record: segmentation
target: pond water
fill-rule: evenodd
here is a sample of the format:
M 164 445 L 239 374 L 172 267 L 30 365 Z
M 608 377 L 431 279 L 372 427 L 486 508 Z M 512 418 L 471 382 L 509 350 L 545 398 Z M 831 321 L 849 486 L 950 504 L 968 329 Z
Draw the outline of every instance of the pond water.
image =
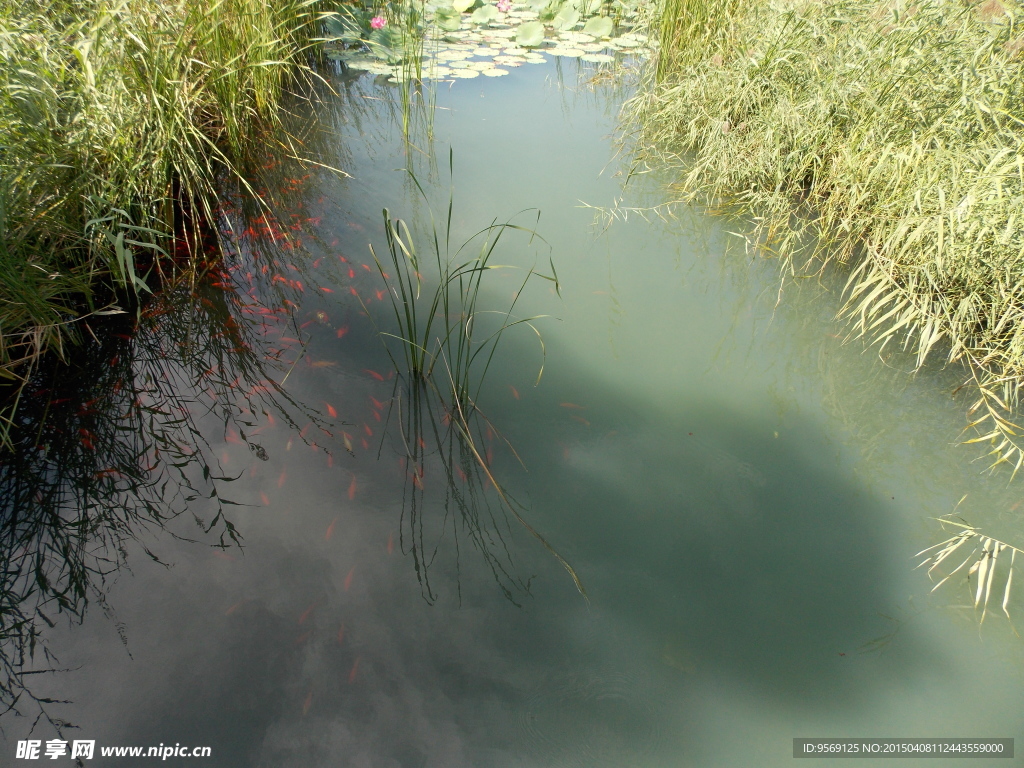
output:
M 566 60 L 515 69 L 509 76 L 439 83 L 429 137 L 423 112 L 407 145 L 395 90 L 368 79 L 337 81 L 340 93 L 319 106 L 304 139 L 346 178 L 319 166 L 280 177 L 286 207 L 239 233 L 237 259 L 196 302 L 187 291 L 146 314 L 152 332 L 118 336 L 90 380 L 106 394 L 128 390 L 152 420 L 130 423 L 112 406 L 71 442 L 92 453 L 128 444 L 127 465 L 179 464 L 197 493 L 170 481 L 149 487 L 146 506 L 118 500 L 105 519 L 120 521 L 117 536 L 92 531 L 80 546 L 88 572 L 79 583 L 91 605 L 80 625 L 55 615 L 41 633 L 61 670 L 30 682 L 50 716 L 79 726 L 65 735 L 106 745 L 203 744 L 217 766 L 790 766 L 794 736 L 1021 736 L 1023 646 L 1000 609 L 1001 588 L 983 625 L 962 579 L 935 591 L 914 554 L 948 537 L 933 518 L 954 512 L 1002 541 L 1019 541 L 1018 494 L 1004 473 L 988 477 L 978 450 L 954 445 L 965 420 L 955 372 L 907 376 L 908 359 L 841 338 L 835 293 L 814 280 L 795 281 L 779 300 L 777 268 L 727 231 L 741 226 L 682 211 L 668 221 L 626 210 L 659 201 L 656 178 L 622 186 L 628 169 L 612 142 L 623 93 Z M 452 243 L 529 208 L 514 220 L 544 237 L 513 230 L 502 236 L 494 262 L 514 267 L 485 274 L 477 307 L 529 316 L 543 340 L 524 324 L 505 331 L 478 396 L 477 445 L 514 506 L 504 505 L 479 465 L 434 437 L 448 427 L 443 417 L 404 433 L 411 401 L 374 328 L 395 331 L 394 316 L 367 244 L 386 260 L 381 208 L 407 220 L 422 254 L 427 253 L 428 207 L 404 167 L 413 169 L 442 228 L 452 189 Z M 0 747 L 9 758 L 34 722 L 25 697 L 27 717 L 6 716 Z M 103 458 L 87 471 L 111 482 L 79 498 L 92 503 L 132 472 Z M 216 343 L 241 326 L 261 355 L 237 358 Z M 258 245 L 289 225 L 305 242 L 290 254 Z M 576 571 L 587 598 L 557 558 L 515 518 L 517 512 Z M 609 227 L 592 207 L 621 200 L 620 215 Z M 108 379 L 129 355 L 129 385 Z M 261 382 L 268 354 L 281 391 Z M 161 502 L 185 513 L 157 522 Z M 52 727 L 40 720 L 35 737 L 52 738 Z M 437 282 L 424 269 L 425 296 Z

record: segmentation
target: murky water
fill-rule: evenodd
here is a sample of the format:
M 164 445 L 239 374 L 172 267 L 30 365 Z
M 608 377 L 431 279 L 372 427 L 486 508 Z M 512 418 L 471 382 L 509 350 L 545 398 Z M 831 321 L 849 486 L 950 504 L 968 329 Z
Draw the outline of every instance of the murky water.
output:
M 723 223 L 688 215 L 668 222 L 632 214 L 604 229 L 590 206 L 611 206 L 622 194 L 622 167 L 610 142 L 621 94 L 586 84 L 573 65 L 520 68 L 506 78 L 458 82 L 438 89 L 432 144 L 419 132 L 410 148 L 401 139 L 392 90 L 352 82 L 321 109 L 309 146 L 328 146 L 320 162 L 346 170 L 350 179 L 316 168 L 282 183 L 294 207 L 240 235 L 238 265 L 201 303 L 169 302 L 148 343 L 143 335 L 105 354 L 110 366 L 132 349 L 135 380 L 152 375 L 149 400 L 163 417 L 139 425 L 134 467 L 178 457 L 196 493 L 156 485 L 149 496 L 186 512 L 165 525 L 132 523 L 120 538 L 129 562 L 86 590 L 91 606 L 81 627 L 59 619 L 44 633 L 62 671 L 32 681 L 34 695 L 72 701 L 43 708 L 79 728 L 65 734 L 107 745 L 210 745 L 216 766 L 789 766 L 797 736 L 1021 736 L 1022 644 L 995 603 L 982 628 L 962 580 L 933 593 L 912 555 L 946 537 L 932 518 L 955 511 L 996 538 L 1019 542 L 1018 490 L 983 475 L 977 451 L 954 445 L 964 420 L 955 372 L 905 376 L 908 360 L 839 338 L 834 294 L 808 279 L 778 298 L 774 264 L 745 253 Z M 404 168 L 413 168 L 441 222 L 453 188 L 453 243 L 524 209 L 541 209 L 514 219 L 546 240 L 510 231 L 494 262 L 519 267 L 486 274 L 478 308 L 507 311 L 531 266 L 559 281 L 531 280 L 517 298 L 516 316 L 531 317 L 542 338 L 520 325 L 503 336 L 479 397 L 478 446 L 526 521 L 577 571 L 588 601 L 556 558 L 516 520 L 476 465 L 432 437 L 447 425 L 424 417 L 422 433 L 400 431 L 411 402 L 373 327 L 394 331 L 393 313 L 366 246 L 385 256 L 381 208 L 407 219 L 422 253 L 430 219 Z M 261 354 L 219 359 L 217 341 L 238 324 Z M 256 244 L 289 225 L 306 250 L 263 252 Z M 10 758 L 32 722 L 7 716 L 2 751 Z M 657 185 L 640 180 L 627 191 L 623 206 L 656 203 Z M 168 363 L 180 331 L 208 345 Z M 240 309 L 225 296 L 250 294 L 272 310 Z M 420 476 L 405 457 L 424 434 Z M 78 440 L 98 443 L 102 413 Z M 244 549 L 207 546 L 235 532 Z M 181 433 L 175 414 L 190 414 L 198 431 Z M 131 425 L 103 445 L 131 443 Z M 99 390 L 119 393 L 118 384 L 96 378 Z M 193 511 L 212 531 L 192 525 Z

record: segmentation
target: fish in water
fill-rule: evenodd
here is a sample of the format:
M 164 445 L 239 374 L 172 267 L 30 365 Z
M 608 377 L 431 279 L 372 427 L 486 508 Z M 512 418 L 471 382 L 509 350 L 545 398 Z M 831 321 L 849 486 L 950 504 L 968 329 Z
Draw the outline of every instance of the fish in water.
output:
M 329 525 L 326 531 L 325 536 L 325 540 L 329 541 L 333 534 L 338 519 L 336 516 Z
M 345 578 L 343 585 L 346 592 L 350 589 L 353 580 L 355 568 L 354 566 L 348 573 Z

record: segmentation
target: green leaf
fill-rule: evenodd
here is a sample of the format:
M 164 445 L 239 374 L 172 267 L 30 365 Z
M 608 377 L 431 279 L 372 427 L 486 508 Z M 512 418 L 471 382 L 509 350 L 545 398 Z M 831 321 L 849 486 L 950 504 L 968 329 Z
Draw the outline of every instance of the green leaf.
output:
M 563 30 L 568 30 L 575 26 L 580 20 L 580 12 L 568 5 L 562 7 L 554 17 L 552 24 L 556 29 Z
M 587 21 L 583 28 L 583 33 L 598 37 L 609 37 L 613 30 L 613 23 L 611 19 L 607 17 L 593 17 Z
M 448 31 L 457 31 L 461 24 L 461 17 L 460 12 L 453 7 L 446 6 L 439 8 L 435 11 L 434 22 L 442 29 Z
M 485 24 L 496 19 L 499 13 L 496 7 L 490 4 L 485 4 L 474 11 L 471 17 L 471 21 L 478 24 Z
M 541 44 L 544 39 L 544 26 L 540 22 L 534 21 L 521 24 L 517 30 L 516 39 L 517 44 L 523 47 L 535 47 Z
M 471 8 L 475 4 L 476 0 L 453 0 L 452 7 L 461 13 L 465 12 Z

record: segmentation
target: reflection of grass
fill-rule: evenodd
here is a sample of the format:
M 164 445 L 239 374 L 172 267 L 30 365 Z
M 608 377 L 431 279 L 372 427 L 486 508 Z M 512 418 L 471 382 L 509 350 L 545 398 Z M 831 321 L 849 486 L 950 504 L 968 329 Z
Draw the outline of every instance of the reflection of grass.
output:
M 258 459 L 267 459 L 257 433 L 261 414 L 273 412 L 298 432 L 298 416 L 322 426 L 316 414 L 291 400 L 273 381 L 272 373 L 283 368 L 259 335 L 259 325 L 244 318 L 238 293 L 200 288 L 200 296 L 193 296 L 190 285 L 169 288 L 148 303 L 136 328 L 122 315 L 92 322 L 87 342 L 66 363 L 52 358 L 42 361 L 27 384 L 10 452 L 0 461 L 0 707 L 22 712 L 34 700 L 45 717 L 59 726 L 46 701 L 33 698 L 24 670 L 38 653 L 52 667 L 44 635 L 61 614 L 80 622 L 91 599 L 112 613 L 104 598 L 104 580 L 126 564 L 132 541 L 159 563 L 159 555 L 141 540 L 146 533 L 162 532 L 190 542 L 196 534 L 175 521 L 191 518 L 205 543 L 223 549 L 239 546 L 242 538 L 229 513 L 238 503 L 227 492 L 234 479 L 219 463 L 200 423 L 214 417 Z
M 482 310 L 479 306 L 484 276 L 492 270 L 510 268 L 492 262 L 502 236 L 519 232 L 529 236 L 529 244 L 540 238 L 533 230 L 509 222 L 490 224 L 453 251 L 451 240 L 453 201 L 450 195 L 446 217 L 440 229 L 432 214 L 428 254 L 419 254 L 407 225 L 383 211 L 389 261 L 387 268 L 370 246 L 380 274 L 389 289 L 397 333 L 380 331 L 388 354 L 406 388 L 400 401 L 404 403 L 403 435 L 413 490 L 411 519 L 417 550 L 417 572 L 421 572 L 423 551 L 422 525 L 417 516 L 416 489 L 421 491 L 426 432 L 429 428 L 443 467 L 447 486 L 446 510 L 453 503 L 506 593 L 509 576 L 501 559 L 491 554 L 490 546 L 504 539 L 487 540 L 484 530 L 501 531 L 491 513 L 492 528 L 481 525 L 480 504 L 486 505 L 482 488 L 492 485 L 501 505 L 567 569 L 581 593 L 586 594 L 574 570 L 523 517 L 519 506 L 495 479 L 478 437 L 483 430 L 494 430 L 477 408 L 479 393 L 504 333 L 517 326 L 526 326 L 537 336 L 543 356 L 543 339 L 532 321 L 538 317 L 516 318 L 512 312 L 533 276 L 545 279 L 559 287 L 552 260 L 550 276 L 528 269 L 507 311 Z M 416 178 L 409 173 L 424 199 L 428 198 Z M 436 275 L 423 276 L 427 269 L 436 269 Z M 465 478 L 460 485 L 455 476 L 460 471 Z M 538 372 L 538 382 L 543 371 L 543 361 Z M 428 595 L 429 583 L 422 577 Z M 453 164 L 449 153 L 449 172 Z
M 681 199 L 747 211 L 755 217 L 754 240 L 782 257 L 790 271 L 800 270 L 809 253 L 851 265 L 846 311 L 858 332 L 883 344 L 900 344 L 915 350 L 919 367 L 932 352 L 967 365 L 974 404 L 969 411 L 995 461 L 1023 465 L 1018 428 L 1009 420 L 1024 382 L 1024 335 L 1018 333 L 1024 313 L 1024 238 L 1018 222 L 1024 217 L 1024 182 L 1019 159 L 1024 123 L 1024 39 L 1013 4 L 1000 2 L 962 3 L 950 0 L 880 3 L 867 0 L 765 2 L 671 0 L 661 6 L 659 63 L 629 109 L 653 166 L 672 166 Z

